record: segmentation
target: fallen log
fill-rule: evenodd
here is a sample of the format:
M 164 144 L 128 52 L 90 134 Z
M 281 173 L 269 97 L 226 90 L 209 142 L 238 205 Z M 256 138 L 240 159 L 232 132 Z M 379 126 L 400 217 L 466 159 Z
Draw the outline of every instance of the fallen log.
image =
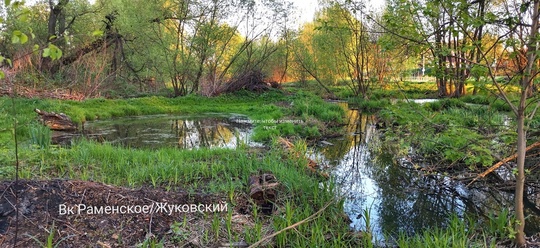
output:
M 468 187 L 473 183 L 479 179 L 484 177 L 490 173 L 494 171 L 501 166 L 517 158 L 517 153 L 514 154 L 504 159 L 499 161 L 499 162 L 489 168 L 485 171 L 474 178 L 467 186 Z M 535 142 L 535 143 L 525 148 L 526 152 L 532 149 L 540 146 L 540 140 L 539 142 Z
M 54 112 L 48 112 L 41 110 L 37 109 L 33 110 L 38 114 L 39 118 L 39 121 L 44 125 L 48 127 L 52 130 L 59 131 L 73 131 L 77 130 L 77 126 L 68 116 L 63 113 L 58 114 Z

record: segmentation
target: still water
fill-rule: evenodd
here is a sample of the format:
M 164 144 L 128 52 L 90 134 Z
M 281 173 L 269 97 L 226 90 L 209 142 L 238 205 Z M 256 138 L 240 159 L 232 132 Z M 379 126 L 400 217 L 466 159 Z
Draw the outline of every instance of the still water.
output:
M 242 115 L 209 113 L 197 115 L 158 115 L 140 116 L 116 118 L 105 120 L 89 121 L 84 124 L 84 136 L 90 139 L 100 141 L 116 144 L 126 147 L 139 148 L 148 148 L 153 149 L 165 147 L 177 147 L 183 149 L 191 149 L 204 147 L 209 148 L 235 148 L 240 144 L 246 144 L 252 146 L 261 146 L 261 144 L 250 141 L 250 137 L 252 133 L 252 126 L 244 121 L 248 118 Z
M 412 234 L 436 227 L 445 227 L 453 214 L 463 219 L 467 215 L 481 221 L 490 213 L 497 213 L 504 209 L 512 209 L 513 195 L 510 191 L 506 192 L 497 190 L 478 184 L 468 188 L 459 180 L 470 175 L 464 173 L 462 177 L 453 178 L 436 173 L 427 173 L 421 169 L 430 166 L 426 164 L 413 164 L 407 155 L 396 158 L 396 154 L 409 154 L 414 153 L 412 148 L 404 152 L 398 152 L 399 146 L 392 141 L 384 141 L 384 132 L 376 128 L 375 117 L 348 108 L 347 103 L 339 103 L 347 112 L 346 136 L 340 138 L 324 140 L 312 149 L 311 157 L 327 167 L 336 182 L 339 190 L 338 194 L 345 198 L 344 208 L 351 221 L 351 228 L 361 231 L 366 231 L 366 218 L 369 218 L 369 228 L 373 233 L 376 240 L 384 241 L 384 234 L 394 235 L 400 232 Z M 538 228 L 538 221 L 528 223 L 528 233 L 534 233 Z

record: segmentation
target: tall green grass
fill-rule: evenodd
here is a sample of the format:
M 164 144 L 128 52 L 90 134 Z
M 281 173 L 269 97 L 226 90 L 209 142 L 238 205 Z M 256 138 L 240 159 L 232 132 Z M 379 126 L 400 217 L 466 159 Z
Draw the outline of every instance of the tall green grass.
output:
M 401 248 L 421 248 L 444 247 L 457 248 L 468 247 L 489 248 L 502 247 L 501 243 L 507 243 L 513 238 L 508 231 L 514 229 L 510 226 L 513 225 L 512 218 L 509 216 L 507 211 L 502 211 L 499 216 L 495 217 L 492 213 L 486 221 L 487 223 L 476 222 L 469 218 L 462 219 L 456 216 L 452 216 L 447 226 L 426 230 L 420 233 L 411 236 L 401 232 L 396 237 L 391 239 L 391 242 Z

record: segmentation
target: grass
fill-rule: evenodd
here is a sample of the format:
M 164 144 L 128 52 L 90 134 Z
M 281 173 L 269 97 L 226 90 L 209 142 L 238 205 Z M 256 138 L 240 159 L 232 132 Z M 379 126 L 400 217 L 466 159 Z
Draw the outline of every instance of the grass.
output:
M 274 136 L 298 136 L 308 138 L 315 138 L 326 134 L 327 130 L 324 122 L 342 122 L 345 113 L 339 106 L 325 102 L 313 94 L 300 93 L 288 96 L 278 91 L 270 91 L 259 95 L 248 92 L 243 92 L 211 98 L 192 95 L 180 98 L 150 97 L 127 99 L 92 99 L 80 102 L 43 99 L 16 99 L 17 119 L 19 124 L 18 135 L 23 139 L 28 139 L 36 130 L 35 113 L 32 111 L 36 108 L 50 112 L 65 113 L 76 123 L 81 124 L 86 121 L 125 116 L 160 114 L 190 114 L 211 112 L 216 113 L 235 113 L 247 115 L 250 119 L 255 120 L 256 127 L 254 137 L 255 141 L 268 141 Z M 6 97 L 0 97 L 0 144 L 4 143 L 9 144 L 12 138 L 9 132 L 12 128 L 13 121 L 12 104 L 11 99 Z M 279 102 L 290 104 L 292 107 L 279 107 L 275 105 Z M 37 136 L 32 136 L 35 142 L 41 142 L 36 140 Z
M 250 151 L 245 145 L 235 150 L 217 149 L 181 150 L 170 148 L 151 150 L 125 148 L 83 140 L 76 141 L 68 148 L 50 145 L 49 131 L 35 122 L 34 108 L 65 113 L 79 123 L 90 120 L 142 114 L 220 112 L 231 112 L 249 115 L 252 120 L 279 119 L 299 119 L 302 123 L 282 123 L 257 126 L 277 126 L 278 133 L 264 136 L 267 141 L 278 135 L 321 135 L 324 121 L 338 121 L 345 114 L 340 107 L 325 102 L 309 94 L 298 94 L 294 96 L 287 96 L 273 91 L 259 96 L 245 92 L 234 95 L 226 95 L 215 98 L 205 98 L 194 96 L 172 99 L 157 97 L 150 97 L 123 100 L 93 99 L 81 102 L 52 100 L 16 99 L 17 121 L 19 125 L 21 168 L 20 177 L 28 179 L 42 179 L 63 178 L 94 181 L 115 185 L 136 187 L 142 185 L 148 185 L 169 189 L 182 188 L 192 192 L 207 192 L 227 196 L 233 205 L 239 196 L 244 194 L 246 182 L 250 175 L 263 171 L 271 171 L 283 186 L 277 206 L 288 204 L 288 209 L 296 209 L 285 224 L 298 222 L 308 217 L 334 199 L 333 184 L 325 182 L 319 187 L 320 180 L 306 172 L 304 158 L 289 157 L 276 147 L 263 153 Z M 346 222 L 334 218 L 343 212 L 341 204 L 333 204 L 316 219 L 297 228 L 303 235 L 291 230 L 280 234 L 289 243 L 307 247 L 333 242 L 339 244 L 355 244 L 355 237 L 350 235 Z M 205 230 L 204 237 L 208 245 L 215 243 L 216 239 L 226 239 L 232 242 L 245 238 L 254 241 L 274 231 L 268 227 L 281 227 L 280 220 L 281 207 L 277 215 L 255 217 L 254 228 L 241 231 L 231 229 L 231 213 L 225 218 L 208 216 L 212 228 Z M 7 155 L 13 153 L 12 126 L 11 98 L 0 98 L 1 109 L 0 114 L 7 118 L 0 120 L 4 132 L 1 137 L 0 152 Z M 9 180 L 13 174 L 14 156 L 0 156 L 0 177 Z M 149 236 L 140 246 L 160 247 L 168 241 Z M 275 105 L 277 101 L 286 102 L 291 107 L 279 107 Z M 180 226 L 175 226 L 178 235 L 187 235 Z M 315 123 L 307 129 L 302 128 Z
M 370 96 L 370 99 L 376 99 L 389 98 L 402 99 L 407 98 L 411 99 L 422 98 L 436 98 L 437 94 L 437 89 L 434 82 L 394 82 L 383 85 L 373 85 L 373 90 Z M 302 91 L 309 92 L 323 98 L 327 98 L 330 96 L 328 92 L 321 87 L 315 80 L 309 80 L 305 82 L 296 82 L 283 84 L 284 88 L 289 91 L 296 93 Z M 326 85 L 334 95 L 341 99 L 350 99 L 358 97 L 353 95 L 351 90 L 344 81 L 339 83 Z
M 447 226 L 442 228 L 437 228 L 426 230 L 422 232 L 411 236 L 404 233 L 399 233 L 393 241 L 399 248 L 420 248 L 443 247 L 453 247 L 457 248 L 466 247 L 484 248 L 491 247 L 502 247 L 497 243 L 501 241 L 506 241 L 513 238 L 508 230 L 514 230 L 511 226 L 512 220 L 507 211 L 503 211 L 499 217 L 490 216 L 487 221 L 487 226 L 481 226 L 482 223 L 476 222 L 468 218 L 462 219 L 456 216 L 452 216 Z
M 406 138 L 402 145 L 408 147 L 413 146 L 419 155 L 442 164 L 472 168 L 491 165 L 494 161 L 491 153 L 509 153 L 509 147 L 513 141 L 508 129 L 504 124 L 504 115 L 495 109 L 484 106 L 474 106 L 468 105 L 457 99 L 445 99 L 435 102 L 422 104 L 406 103 L 391 105 L 379 112 L 379 117 L 386 127 L 393 127 L 386 130 L 386 137 L 392 139 L 399 139 Z M 492 140 L 497 140 L 496 145 Z

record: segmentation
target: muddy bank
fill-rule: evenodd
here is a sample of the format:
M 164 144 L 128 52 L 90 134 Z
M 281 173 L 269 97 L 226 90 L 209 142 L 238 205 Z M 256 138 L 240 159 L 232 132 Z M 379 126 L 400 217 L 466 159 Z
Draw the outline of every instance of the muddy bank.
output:
M 189 193 L 180 189 L 168 191 L 145 187 L 133 189 L 83 181 L 52 180 L 50 181 L 20 181 L 17 185 L 12 181 L 0 183 L 0 247 L 12 247 L 16 228 L 15 195 L 17 193 L 20 208 L 17 247 L 33 247 L 40 246 L 39 242 L 45 243 L 51 231 L 55 233 L 53 244 L 59 247 L 108 247 L 134 246 L 149 240 L 164 241 L 165 246 L 181 246 L 198 247 L 219 246 L 221 239 L 203 240 L 202 233 L 211 228 L 212 219 L 216 217 L 220 220 L 226 219 L 227 211 L 223 208 L 227 203 L 227 208 L 232 210 L 231 224 L 233 229 L 243 230 L 249 221 L 249 215 L 244 215 L 246 210 L 246 201 L 238 200 L 236 206 L 232 206 L 225 198 L 216 195 L 200 193 Z M 226 238 L 222 242 L 228 242 Z

